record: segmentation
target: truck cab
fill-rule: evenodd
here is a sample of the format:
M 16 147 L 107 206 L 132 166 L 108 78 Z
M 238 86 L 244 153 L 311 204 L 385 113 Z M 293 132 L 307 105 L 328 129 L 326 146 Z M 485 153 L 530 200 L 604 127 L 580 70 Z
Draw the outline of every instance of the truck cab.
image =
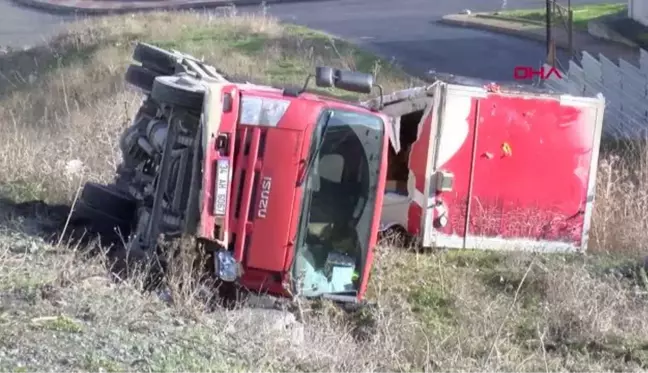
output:
M 332 297 L 342 299 L 361 299 L 366 289 L 380 217 L 381 198 L 384 192 L 389 118 L 382 113 L 360 106 L 305 92 L 294 92 L 262 86 L 224 83 L 209 84 L 204 108 L 205 126 L 204 171 L 201 209 L 198 236 L 204 239 L 221 241 L 224 247 L 215 255 L 217 272 L 221 278 L 239 281 L 245 288 L 287 296 L 296 293 L 308 297 Z
M 133 57 L 143 65 L 131 65 L 126 74 L 127 82 L 144 91 L 145 98 L 130 127 L 119 138 L 123 158 L 114 185 L 106 187 L 87 183 L 75 208 L 77 217 L 92 215 L 95 223 L 118 228 L 126 237 L 126 250 L 140 257 L 160 257 L 164 250 L 161 243 L 191 236 L 210 258 L 208 268 L 224 287 L 241 286 L 248 290 L 282 296 L 328 297 L 349 303 L 363 299 L 371 269 L 384 192 L 390 119 L 379 110 L 307 92 L 308 83 L 314 77 L 318 87 L 368 93 L 375 87 L 372 75 L 323 67 L 307 78 L 303 89 L 286 89 L 229 81 L 213 68 L 189 56 L 139 43 Z

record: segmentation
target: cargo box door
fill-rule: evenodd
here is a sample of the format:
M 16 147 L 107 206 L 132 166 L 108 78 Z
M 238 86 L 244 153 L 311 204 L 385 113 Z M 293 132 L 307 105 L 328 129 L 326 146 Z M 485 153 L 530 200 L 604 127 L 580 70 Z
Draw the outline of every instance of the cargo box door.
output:
M 582 98 L 568 96 L 552 97 L 519 93 L 511 94 L 489 93 L 480 88 L 447 85 L 437 114 L 438 122 L 433 166 L 427 169 L 426 196 L 426 213 L 422 221 L 428 246 L 455 248 L 530 250 L 543 251 L 577 251 L 585 248 L 594 195 L 594 189 L 604 103 L 602 99 Z
M 433 108 L 421 121 L 419 136 L 412 146 L 409 163 L 410 175 L 408 182 L 408 191 L 412 200 L 408 214 L 408 230 L 413 233 L 416 226 L 422 239 L 423 245 L 427 247 L 448 247 L 457 248 L 465 246 L 463 240 L 467 222 L 466 215 L 467 199 L 470 193 L 471 169 L 478 101 L 486 95 L 484 90 L 443 84 L 439 84 L 434 94 L 435 100 Z

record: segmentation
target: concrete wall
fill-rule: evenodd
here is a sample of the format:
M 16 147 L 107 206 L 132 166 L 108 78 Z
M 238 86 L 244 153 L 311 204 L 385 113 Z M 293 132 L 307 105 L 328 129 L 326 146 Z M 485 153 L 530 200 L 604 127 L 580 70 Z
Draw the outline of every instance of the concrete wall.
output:
M 579 66 L 575 61 L 570 61 L 568 70 L 562 74 L 562 79 L 557 79 L 553 74 L 549 79 L 544 81 L 545 85 L 557 91 L 571 94 L 592 96 L 598 93 L 602 93 L 606 99 L 606 106 L 604 118 L 603 135 L 608 138 L 627 139 L 646 138 L 648 134 L 648 52 L 641 50 L 639 65 L 638 67 L 620 58 L 617 64 L 600 54 L 596 57 L 586 52 L 582 52 L 582 59 Z
M 628 16 L 633 19 L 643 24 L 644 25 L 648 26 L 648 0 L 628 0 Z

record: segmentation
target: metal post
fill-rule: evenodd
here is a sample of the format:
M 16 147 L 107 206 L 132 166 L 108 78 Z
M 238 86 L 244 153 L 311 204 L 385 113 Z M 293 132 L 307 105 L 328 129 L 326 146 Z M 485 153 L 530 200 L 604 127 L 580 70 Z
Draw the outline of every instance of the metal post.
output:
M 568 8 L 568 47 L 571 55 L 575 54 L 574 53 L 573 44 L 573 11 L 570 6 L 570 8 Z
M 549 56 L 551 52 L 551 47 L 552 33 L 551 26 L 552 28 L 551 21 L 551 12 L 552 10 L 551 5 L 551 1 L 553 0 L 546 0 L 546 51 L 546 55 Z M 548 63 L 552 63 L 549 60 Z

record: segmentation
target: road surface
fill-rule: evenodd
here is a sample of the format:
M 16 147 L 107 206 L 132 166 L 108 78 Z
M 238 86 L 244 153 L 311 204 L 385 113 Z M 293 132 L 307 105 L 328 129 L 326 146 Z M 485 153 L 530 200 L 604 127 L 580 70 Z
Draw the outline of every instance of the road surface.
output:
M 445 15 L 467 9 L 475 12 L 501 9 L 503 0 L 332 0 L 271 5 L 268 9 L 269 13 L 283 20 L 321 30 L 349 39 L 397 62 L 413 73 L 423 74 L 431 70 L 492 80 L 511 80 L 514 66 L 521 65 L 538 66 L 545 56 L 544 46 L 540 43 L 493 33 L 442 25 L 435 22 Z M 74 16 L 53 15 L 30 9 L 15 6 L 8 0 L 0 0 L 0 46 L 11 46 L 18 47 L 37 44 L 64 28 L 64 23 L 74 20 Z M 507 9 L 541 8 L 545 2 L 541 0 L 507 0 Z M 602 3 L 606 0 L 572 0 L 572 4 Z M 238 11 L 258 11 L 257 6 Z

